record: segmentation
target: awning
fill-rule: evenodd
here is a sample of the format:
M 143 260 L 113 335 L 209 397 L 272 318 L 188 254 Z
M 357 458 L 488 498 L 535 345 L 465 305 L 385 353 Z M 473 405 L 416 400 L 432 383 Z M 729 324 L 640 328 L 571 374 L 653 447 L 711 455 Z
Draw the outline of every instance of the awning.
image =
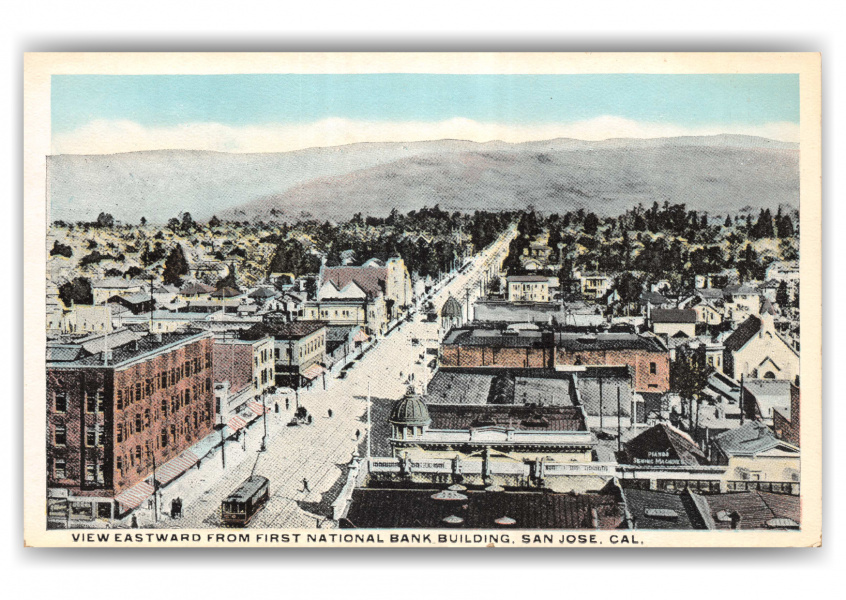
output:
M 227 425 L 233 433 L 247 426 L 247 421 L 243 417 L 237 416 L 233 416 L 228 420 Z
M 136 508 L 139 506 L 154 493 L 153 485 L 145 480 L 138 483 L 117 495 L 115 499 L 120 505 L 122 513 Z
M 250 401 L 246 404 L 250 410 L 258 416 L 262 416 L 268 410 L 265 406 L 260 403 L 254 401 Z
M 309 380 L 314 380 L 326 371 L 324 367 L 319 364 L 314 364 L 303 372 L 302 375 L 305 378 Z
M 363 343 L 369 341 L 370 336 L 363 331 L 364 330 L 359 330 L 353 338 L 353 343 Z
M 188 450 L 180 455 L 164 464 L 156 469 L 155 476 L 156 480 L 163 485 L 167 484 L 197 463 L 199 459 L 192 451 Z

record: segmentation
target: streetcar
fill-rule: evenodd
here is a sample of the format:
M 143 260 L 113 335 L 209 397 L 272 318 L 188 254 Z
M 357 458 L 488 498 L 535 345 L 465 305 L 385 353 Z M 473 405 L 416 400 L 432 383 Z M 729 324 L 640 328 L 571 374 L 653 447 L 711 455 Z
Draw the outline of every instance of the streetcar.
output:
M 246 480 L 221 503 L 221 517 L 223 525 L 229 527 L 245 527 L 257 512 L 261 510 L 269 499 L 269 480 L 262 476 L 253 475 Z

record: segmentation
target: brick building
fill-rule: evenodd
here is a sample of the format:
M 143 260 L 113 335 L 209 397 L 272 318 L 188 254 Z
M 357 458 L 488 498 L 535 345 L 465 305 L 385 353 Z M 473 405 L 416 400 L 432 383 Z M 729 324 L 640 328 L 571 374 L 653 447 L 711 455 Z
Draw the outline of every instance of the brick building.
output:
M 525 324 L 521 325 L 486 324 L 453 329 L 444 340 L 441 351 L 440 365 L 444 367 L 486 367 L 539 368 L 574 370 L 596 366 L 626 366 L 631 368 L 635 392 L 665 392 L 669 390 L 670 357 L 668 348 L 656 336 L 627 333 L 583 333 L 555 332 L 551 328 Z
M 243 339 L 245 333 L 241 331 L 216 334 L 213 351 L 213 379 L 216 390 L 216 412 L 220 417 L 232 413 L 244 404 L 268 393 L 275 384 L 274 339 L 269 336 L 257 339 Z M 229 384 L 225 388 L 225 395 L 218 391 L 224 388 L 219 385 L 225 382 Z
M 143 483 L 154 471 L 211 433 L 214 420 L 212 381 L 213 341 L 210 333 L 189 330 L 178 333 L 140 335 L 125 330 L 111 335 L 88 338 L 84 343 L 49 347 L 47 363 L 47 450 L 48 516 L 54 520 L 110 518 L 137 505 L 120 499 L 121 493 Z

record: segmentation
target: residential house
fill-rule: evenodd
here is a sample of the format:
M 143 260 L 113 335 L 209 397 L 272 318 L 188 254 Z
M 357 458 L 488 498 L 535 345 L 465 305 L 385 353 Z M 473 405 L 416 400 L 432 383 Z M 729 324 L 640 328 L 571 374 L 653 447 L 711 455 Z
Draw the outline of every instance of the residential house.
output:
M 522 275 L 520 276 L 510 276 L 506 278 L 509 302 L 548 302 L 550 298 L 549 293 L 549 277 L 530 275 Z
M 92 282 L 91 285 L 94 305 L 100 305 L 105 304 L 109 299 L 116 295 L 126 295 L 141 292 L 143 288 L 143 282 L 136 280 L 129 280 L 117 277 L 112 277 Z
M 680 332 L 689 338 L 695 337 L 697 316 L 695 311 L 691 309 L 665 309 L 655 308 L 651 313 L 652 330 L 657 335 L 662 335 L 668 337 L 674 337 Z

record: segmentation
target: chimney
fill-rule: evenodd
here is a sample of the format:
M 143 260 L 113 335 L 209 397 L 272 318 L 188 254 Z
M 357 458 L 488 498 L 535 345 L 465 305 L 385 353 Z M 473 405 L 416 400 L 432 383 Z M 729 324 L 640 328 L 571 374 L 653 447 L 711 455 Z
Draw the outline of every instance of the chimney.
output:
M 729 516 L 731 520 L 731 530 L 738 530 L 740 526 L 740 523 L 742 519 L 741 515 L 735 511 L 732 511 Z

